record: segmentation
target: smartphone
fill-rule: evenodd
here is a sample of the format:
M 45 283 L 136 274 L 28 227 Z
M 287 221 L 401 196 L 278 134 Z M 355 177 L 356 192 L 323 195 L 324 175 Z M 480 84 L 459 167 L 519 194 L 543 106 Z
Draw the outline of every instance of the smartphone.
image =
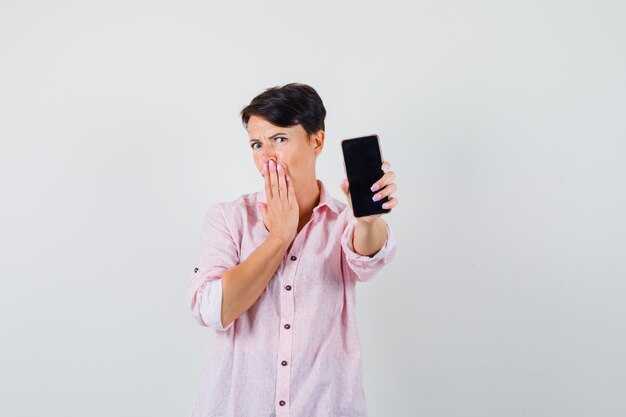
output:
M 371 186 L 383 176 L 384 172 L 381 167 L 383 161 L 378 135 L 373 134 L 368 136 L 342 140 L 341 145 L 343 153 L 344 165 L 346 176 L 349 182 L 349 189 L 354 217 L 361 217 L 370 215 L 390 212 L 390 209 L 383 209 L 381 205 L 388 201 L 388 197 L 385 197 L 378 201 L 372 201 L 373 195 L 380 190 L 372 193 Z

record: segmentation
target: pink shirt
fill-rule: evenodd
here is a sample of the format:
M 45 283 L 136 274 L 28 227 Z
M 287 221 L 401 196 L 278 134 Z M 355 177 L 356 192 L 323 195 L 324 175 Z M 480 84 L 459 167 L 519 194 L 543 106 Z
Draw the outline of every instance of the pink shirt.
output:
M 221 322 L 221 274 L 247 258 L 269 235 L 263 223 L 258 201 L 266 202 L 265 191 L 246 194 L 233 201 L 218 203 L 210 207 L 204 218 L 201 254 L 188 285 L 187 297 L 194 318 L 202 325 L 212 329 L 206 363 L 191 417 L 367 417 L 366 402 L 362 381 L 361 350 L 355 315 L 355 285 L 357 281 L 370 281 L 380 269 L 394 258 L 396 250 L 395 239 L 388 225 L 388 238 L 383 248 L 372 257 L 359 255 L 353 250 L 352 239 L 356 222 L 350 206 L 329 195 L 322 181 L 318 179 L 320 202 L 314 209 L 311 219 L 298 234 L 275 274 L 257 301 L 243 314 L 224 329 Z

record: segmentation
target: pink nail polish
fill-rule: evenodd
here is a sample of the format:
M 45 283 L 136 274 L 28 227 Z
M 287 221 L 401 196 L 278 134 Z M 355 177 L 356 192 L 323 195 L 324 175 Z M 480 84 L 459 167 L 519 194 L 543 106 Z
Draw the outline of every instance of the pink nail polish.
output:
M 379 188 L 378 184 L 374 184 L 371 188 L 372 193 L 373 192 L 376 192 Z

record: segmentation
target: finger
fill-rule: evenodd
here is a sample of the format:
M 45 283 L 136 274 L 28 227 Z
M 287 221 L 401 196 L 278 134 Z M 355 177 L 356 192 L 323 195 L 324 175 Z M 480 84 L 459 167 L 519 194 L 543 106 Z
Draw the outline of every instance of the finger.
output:
M 386 209 L 390 209 L 395 207 L 398 203 L 398 199 L 394 197 L 392 197 L 386 202 L 382 205 L 382 208 Z
M 346 199 L 350 207 L 352 207 L 351 197 L 350 195 L 349 182 L 345 177 L 340 184 L 340 187 L 342 191 L 346 197 Z
M 286 179 L 287 197 L 289 203 L 294 203 L 296 202 L 296 198 L 294 188 L 291 182 L 290 178 L 287 174 L 285 175 Z
M 347 196 L 349 192 L 349 183 L 347 179 L 343 179 L 341 183 L 340 182 L 340 187 L 343 193 Z
M 390 171 L 386 173 L 381 177 L 381 178 L 372 185 L 371 190 L 371 191 L 375 192 L 381 189 L 387 185 L 389 183 L 390 183 L 395 180 L 396 176 L 395 172 L 394 171 Z
M 285 170 L 281 163 L 277 164 L 278 182 L 279 197 L 281 198 L 286 197 L 286 189 Z
M 277 174 L 275 161 L 272 159 L 270 159 L 269 164 L 269 172 L 270 184 L 272 192 L 272 198 L 278 198 L 279 196 L 278 185 L 278 176 Z
M 387 185 L 380 191 L 373 196 L 372 195 L 372 200 L 375 201 L 381 200 L 381 199 L 390 195 L 397 190 L 397 186 L 396 183 L 391 183 Z
M 268 164 L 264 162 L 263 167 L 263 175 L 266 194 L 268 201 L 272 198 L 272 191 L 270 183 L 269 172 Z
M 381 166 L 381 169 L 386 173 L 390 170 L 391 166 L 389 162 L 388 161 L 384 161 Z
M 269 230 L 267 227 L 267 219 L 268 211 L 267 204 L 262 202 L 260 202 L 261 215 L 262 217 L 263 223 L 266 229 L 266 230 L 270 231 Z

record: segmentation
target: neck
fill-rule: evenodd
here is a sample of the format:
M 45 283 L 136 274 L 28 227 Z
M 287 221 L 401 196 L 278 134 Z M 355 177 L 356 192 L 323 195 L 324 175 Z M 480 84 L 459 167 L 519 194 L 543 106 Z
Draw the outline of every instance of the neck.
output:
M 299 207 L 300 218 L 308 219 L 312 214 L 314 208 L 319 204 L 320 196 L 321 196 L 319 187 L 315 178 L 299 185 L 295 191 L 296 197 Z

